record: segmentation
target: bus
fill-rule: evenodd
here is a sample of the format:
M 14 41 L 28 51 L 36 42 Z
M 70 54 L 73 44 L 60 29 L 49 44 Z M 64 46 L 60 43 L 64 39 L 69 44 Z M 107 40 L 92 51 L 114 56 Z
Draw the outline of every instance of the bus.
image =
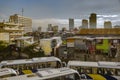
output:
M 119 80 L 120 78 L 120 62 L 111 62 L 101 61 L 95 62 L 91 62 L 87 61 L 89 62 L 85 61 L 69 61 L 67 66 L 78 71 L 80 74 L 87 74 L 85 75 L 89 76 L 93 78 L 93 80 L 96 78 L 98 78 L 95 80 L 117 80 L 118 79 Z
M 67 68 L 63 67 L 65 68 L 60 68 L 54 69 L 56 68 L 52 69 L 38 70 L 38 72 L 31 74 L 21 75 L 13 77 L 3 78 L 3 80 L 5 79 L 8 80 L 81 80 L 80 77 L 79 73 L 75 70 L 68 68 Z
M 1 80 L 1 78 L 12 77 L 13 76 L 17 76 L 17 72 L 12 69 L 8 68 L 2 68 L 1 70 L 0 68 L 0 80 Z
M 15 70 L 20 72 L 22 75 L 22 71 L 25 70 L 32 70 L 32 72 L 36 72 L 38 70 L 36 69 L 45 68 L 58 68 L 62 67 L 62 63 L 60 59 L 56 57 L 42 57 L 38 58 L 27 59 L 13 60 L 1 61 L 1 68 L 11 68 Z

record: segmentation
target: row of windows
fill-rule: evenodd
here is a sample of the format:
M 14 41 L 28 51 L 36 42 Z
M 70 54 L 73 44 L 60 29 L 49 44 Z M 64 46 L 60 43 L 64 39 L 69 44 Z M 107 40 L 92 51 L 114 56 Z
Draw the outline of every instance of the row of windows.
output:
M 5 65 L 1 67 L 3 68 L 7 67 L 7 68 L 20 69 L 24 70 L 28 69 L 32 69 L 37 68 L 35 69 L 44 68 L 53 67 L 53 68 L 57 67 L 57 63 L 55 62 L 50 62 L 46 63 L 39 63 L 27 64 L 23 64 L 9 65 Z
M 103 68 L 99 68 L 85 67 L 72 67 L 72 68 L 77 70 L 81 75 L 82 73 L 89 74 L 97 74 L 95 73 L 100 74 L 114 75 L 119 75 L 120 77 L 120 69 L 115 69 Z

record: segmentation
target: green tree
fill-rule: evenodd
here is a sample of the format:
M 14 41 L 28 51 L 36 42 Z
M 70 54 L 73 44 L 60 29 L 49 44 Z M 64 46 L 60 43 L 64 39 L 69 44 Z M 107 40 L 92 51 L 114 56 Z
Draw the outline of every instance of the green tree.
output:
M 23 53 L 27 54 L 29 57 L 29 58 L 38 57 L 44 57 L 45 56 L 44 52 L 40 47 L 40 49 L 36 51 L 35 49 L 36 45 L 32 45 L 28 46 L 23 49 Z
M 8 43 L 7 43 L 4 41 L 0 41 L 0 52 L 2 52 L 6 49 L 4 48 L 7 48 Z

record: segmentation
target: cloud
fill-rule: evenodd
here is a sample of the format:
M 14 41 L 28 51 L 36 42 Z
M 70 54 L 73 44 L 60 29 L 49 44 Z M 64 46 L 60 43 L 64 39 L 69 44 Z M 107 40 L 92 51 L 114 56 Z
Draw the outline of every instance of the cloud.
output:
M 97 17 L 109 18 L 115 18 L 119 16 L 120 15 L 97 15 Z
M 64 27 L 66 27 L 68 30 L 69 26 L 69 22 L 68 19 L 58 19 L 52 18 L 50 19 L 34 19 L 33 22 L 33 28 L 34 30 L 38 28 L 40 25 L 42 27 L 42 31 L 46 31 L 47 27 L 48 29 L 48 24 L 52 24 L 54 27 L 54 25 L 58 25 L 59 26 L 59 30 L 60 30 Z M 105 21 L 111 21 L 114 27 L 115 24 L 116 25 L 120 25 L 120 19 L 115 17 L 118 17 L 118 15 L 98 15 L 97 22 L 97 28 L 103 28 L 104 22 Z M 81 25 L 81 23 L 82 19 L 74 19 L 75 28 L 76 27 L 82 26 Z M 110 17 L 112 18 L 114 19 L 110 19 Z
M 7 20 L 8 20 L 8 16 L 4 15 L 6 14 L 0 13 L 0 21 Z

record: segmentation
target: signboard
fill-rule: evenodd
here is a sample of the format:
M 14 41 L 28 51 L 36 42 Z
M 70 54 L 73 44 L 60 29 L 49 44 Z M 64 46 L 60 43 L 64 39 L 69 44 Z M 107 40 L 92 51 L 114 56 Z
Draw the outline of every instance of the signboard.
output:
M 67 47 L 74 47 L 74 39 L 67 39 Z
M 86 49 L 86 45 L 84 41 L 82 40 L 75 40 L 75 47 L 81 49 L 85 50 Z
M 74 42 L 67 42 L 67 47 L 74 47 Z
M 118 40 L 113 40 L 113 43 L 118 43 Z

